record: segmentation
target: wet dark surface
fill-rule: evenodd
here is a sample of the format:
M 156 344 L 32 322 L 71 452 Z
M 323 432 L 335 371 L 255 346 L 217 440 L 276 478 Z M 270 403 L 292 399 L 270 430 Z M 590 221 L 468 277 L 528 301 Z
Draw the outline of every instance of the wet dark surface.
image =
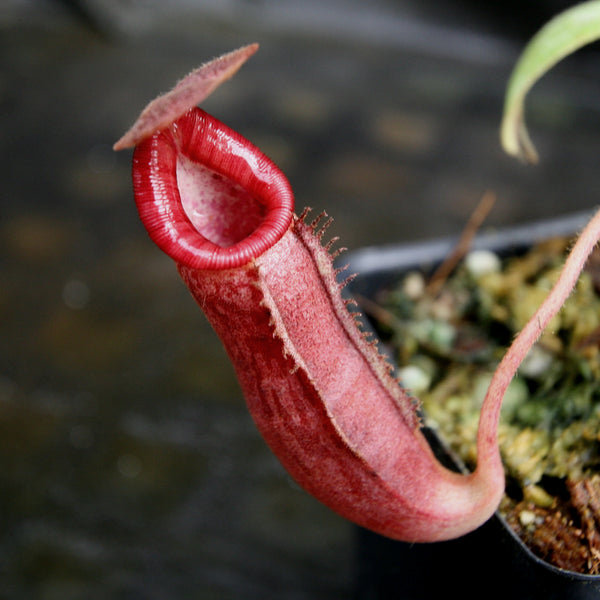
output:
M 169 261 L 151 244 L 137 218 L 131 192 L 129 152 L 114 154 L 110 148 L 147 102 L 200 62 L 246 43 L 260 41 L 262 50 L 204 107 L 260 146 L 288 173 L 299 205 L 325 209 L 336 219 L 331 231 L 351 248 L 458 233 L 484 191 L 493 189 L 499 200 L 486 228 L 590 208 L 598 203 L 597 165 L 600 152 L 600 58 L 590 51 L 567 61 L 538 85 L 529 105 L 530 123 L 543 163 L 527 168 L 502 155 L 498 140 L 503 88 L 524 35 L 498 14 L 483 14 L 467 3 L 349 2 L 271 2 L 193 2 L 167 10 L 157 4 L 95 2 L 99 36 L 60 4 L 10 1 L 0 12 L 0 97 L 2 129 L 0 296 L 2 339 L 0 354 L 0 598 L 290 598 L 352 598 L 353 529 L 292 484 L 256 433 L 220 346 Z

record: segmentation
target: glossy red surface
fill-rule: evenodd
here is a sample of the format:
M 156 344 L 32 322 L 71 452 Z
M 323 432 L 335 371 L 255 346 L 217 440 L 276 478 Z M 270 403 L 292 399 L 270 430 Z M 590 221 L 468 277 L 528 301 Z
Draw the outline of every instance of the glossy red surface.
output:
M 135 150 L 133 175 L 135 196 L 141 219 L 154 242 L 177 262 L 196 269 L 221 269 L 238 267 L 251 261 L 280 239 L 288 228 L 293 214 L 293 195 L 286 178 L 268 157 L 241 136 L 200 109 L 193 108 L 166 129 L 143 141 Z

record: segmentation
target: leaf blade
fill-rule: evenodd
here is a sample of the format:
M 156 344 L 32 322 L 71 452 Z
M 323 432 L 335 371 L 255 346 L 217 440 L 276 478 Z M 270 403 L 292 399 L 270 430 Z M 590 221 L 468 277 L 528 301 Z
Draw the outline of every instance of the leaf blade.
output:
M 504 110 L 500 133 L 502 148 L 510 155 L 527 162 L 537 162 L 538 156 L 525 125 L 524 104 L 526 96 L 535 83 L 554 66 L 563 59 L 584 46 L 600 38 L 600 0 L 590 0 L 563 11 L 543 26 L 527 45 L 521 54 L 510 76 L 505 97 Z

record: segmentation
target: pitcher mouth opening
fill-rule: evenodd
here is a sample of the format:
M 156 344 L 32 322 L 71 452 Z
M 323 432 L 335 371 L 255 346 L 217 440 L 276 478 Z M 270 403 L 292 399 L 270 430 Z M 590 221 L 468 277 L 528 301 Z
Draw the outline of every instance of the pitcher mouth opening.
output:
M 167 128 L 140 143 L 135 150 L 133 161 L 134 192 L 140 217 L 150 236 L 157 245 L 177 262 L 193 269 L 227 269 L 242 266 L 265 252 L 285 234 L 292 220 L 294 204 L 293 194 L 285 176 L 271 160 L 247 140 L 200 109 L 193 108 Z

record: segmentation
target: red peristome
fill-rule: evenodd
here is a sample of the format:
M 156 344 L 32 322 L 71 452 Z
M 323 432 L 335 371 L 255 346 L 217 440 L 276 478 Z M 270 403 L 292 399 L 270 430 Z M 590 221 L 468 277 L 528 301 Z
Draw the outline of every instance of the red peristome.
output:
M 289 226 L 293 212 L 293 195 L 286 178 L 270 159 L 239 135 L 198 108 L 193 108 L 167 128 L 142 142 L 135 148 L 133 174 L 135 196 L 140 216 L 154 242 L 176 261 L 197 269 L 223 269 L 241 266 L 259 255 L 280 238 Z M 244 195 L 245 204 L 241 205 L 239 195 Z M 205 192 L 204 197 L 198 197 L 201 191 Z
M 493 513 L 504 488 L 502 465 L 493 457 L 473 475 L 464 476 L 448 471 L 437 462 L 420 431 L 413 404 L 390 373 L 390 367 L 372 342 L 367 341 L 343 301 L 330 255 L 320 244 L 321 234 L 292 213 L 292 195 L 286 180 L 276 167 L 250 143 L 201 111 L 195 109 L 139 146 L 134 156 L 134 186 L 140 215 L 154 241 L 176 261 L 182 277 L 223 342 L 232 361 L 251 412 L 262 435 L 288 471 L 305 489 L 349 520 L 387 536 L 410 541 L 433 541 L 455 537 L 475 528 Z

